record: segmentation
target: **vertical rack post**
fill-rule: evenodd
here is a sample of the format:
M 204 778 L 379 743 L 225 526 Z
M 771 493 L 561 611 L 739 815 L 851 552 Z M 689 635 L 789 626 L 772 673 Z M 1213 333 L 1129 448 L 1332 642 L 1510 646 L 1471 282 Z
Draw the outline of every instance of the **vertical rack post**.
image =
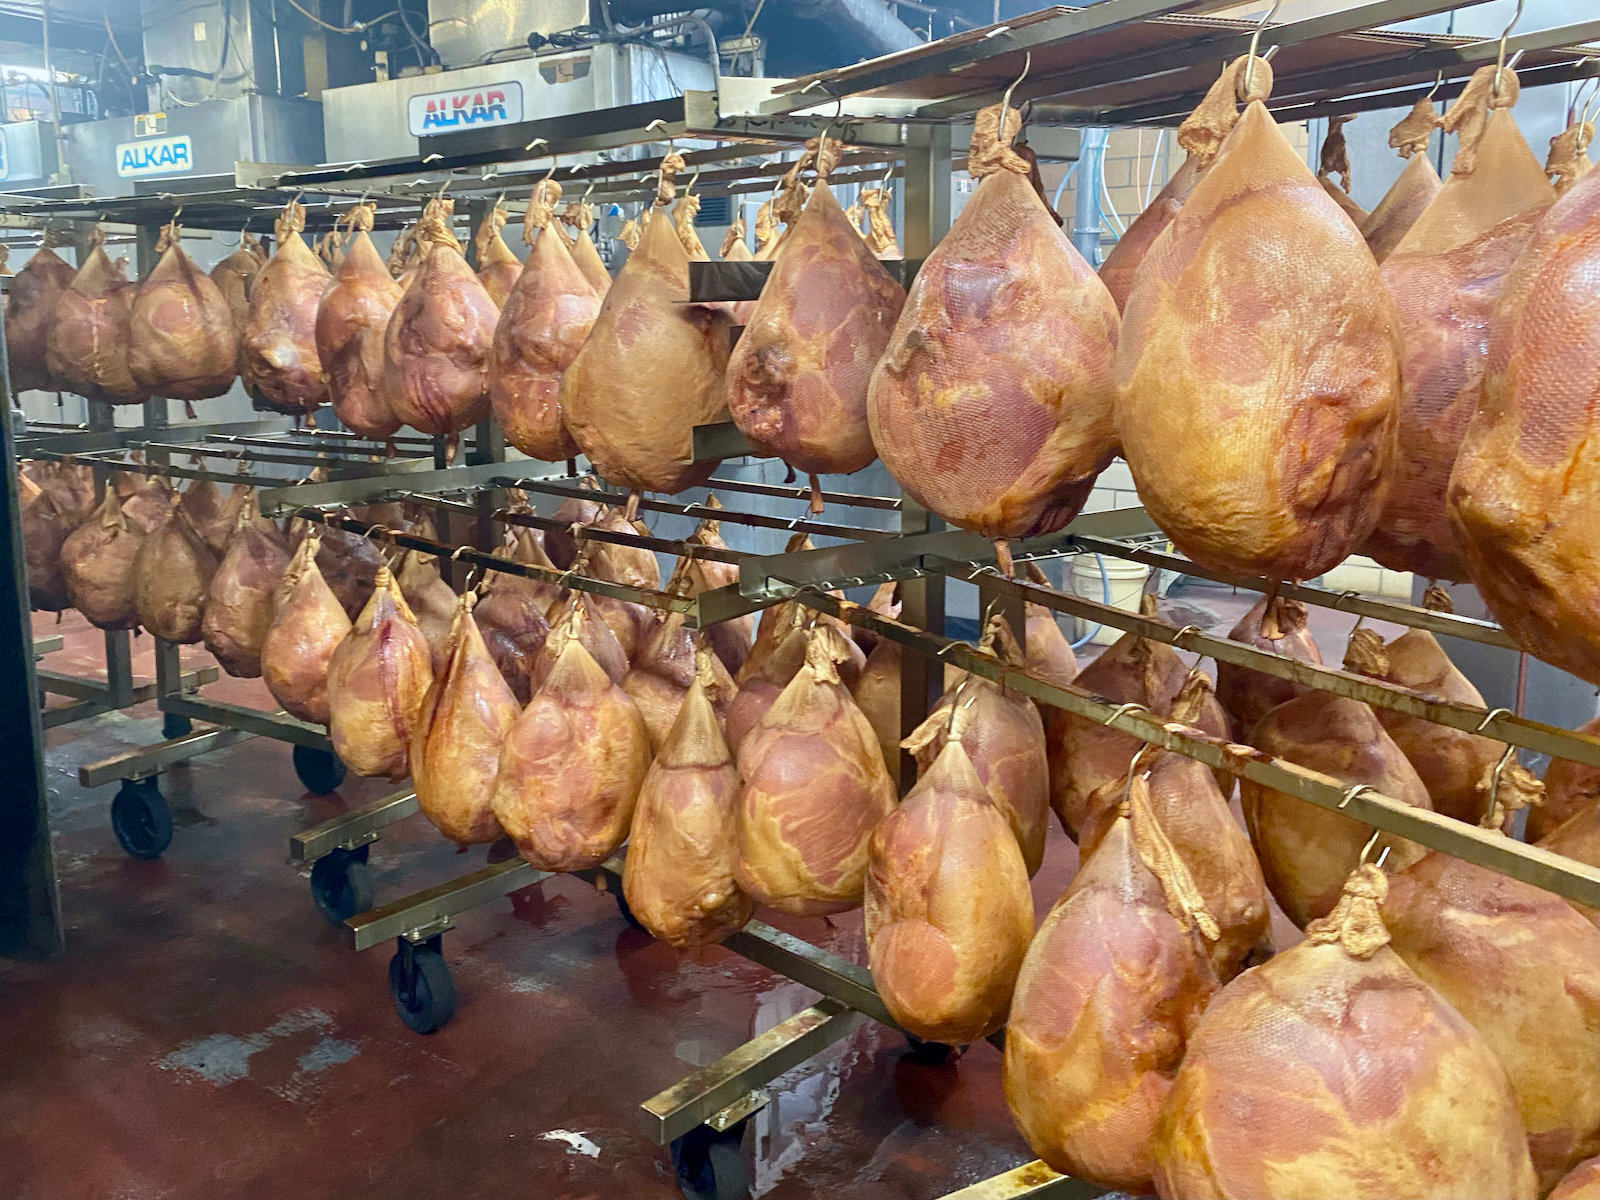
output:
M 495 539 L 492 515 L 504 498 L 500 489 L 478 489 L 474 495 L 475 514 L 472 541 L 476 548 L 488 552 L 495 550 Z M 467 456 L 468 466 L 505 461 L 505 445 L 503 435 L 494 417 L 489 415 L 475 425 L 473 450 Z M 481 198 L 470 201 L 467 258 L 474 271 L 480 268 L 474 235 L 493 210 L 495 202 Z
M 157 691 L 158 697 L 177 694 L 181 689 L 181 667 L 179 647 L 175 644 L 153 637 Z M 156 248 L 160 234 L 159 227 L 140 225 L 136 231 L 136 266 L 138 276 L 142 279 L 154 268 L 158 260 Z M 143 408 L 143 423 L 146 430 L 165 429 L 169 424 L 169 399 L 157 395 L 145 401 Z M 148 450 L 146 456 L 153 462 L 170 463 L 170 455 L 165 451 Z

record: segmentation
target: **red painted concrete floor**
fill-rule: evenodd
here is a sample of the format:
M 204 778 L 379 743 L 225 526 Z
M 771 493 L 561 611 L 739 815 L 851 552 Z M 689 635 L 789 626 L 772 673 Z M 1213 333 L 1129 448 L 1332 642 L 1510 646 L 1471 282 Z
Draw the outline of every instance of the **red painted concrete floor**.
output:
M 35 1197 L 677 1197 L 669 1155 L 641 1134 L 639 1103 L 815 1001 L 817 995 L 717 947 L 685 957 L 624 925 L 612 900 L 575 880 L 553 880 L 465 915 L 443 941 L 460 997 L 456 1018 L 439 1033 L 419 1038 L 400 1025 L 386 993 L 387 947 L 358 954 L 313 909 L 305 875 L 286 860 L 289 833 L 393 790 L 385 781 L 352 780 L 332 798 L 304 795 L 284 745 L 256 738 L 173 769 L 161 778 L 178 830 L 162 860 L 138 863 L 122 854 L 107 824 L 112 786 L 90 791 L 76 785 L 77 764 L 160 739 L 160 717 L 150 705 L 51 731 L 47 767 L 67 933 L 67 955 L 49 963 L 0 962 L 1 1123 L 0 1194 Z M 774 1101 L 754 1118 L 744 1149 L 755 1196 L 937 1197 L 1031 1158 L 1004 1108 L 997 1051 L 981 1043 L 952 1065 L 925 1068 L 902 1060 L 903 1039 L 872 1024 L 768 1087 Z M 379 903 L 482 866 L 484 850 L 456 855 L 419 816 L 386 830 L 371 857 Z M 54 669 L 90 675 L 99 659 L 99 635 L 71 613 L 62 624 L 38 615 L 35 632 L 65 634 L 67 647 L 45 660 Z M 865 961 L 859 913 L 828 921 L 764 918 L 853 961 Z M 1057 831 L 1034 889 L 1040 918 L 1076 870 L 1075 847 Z M 225 679 L 205 691 L 219 699 L 271 706 L 260 683 Z M 1207 590 L 1197 597 L 1230 625 L 1249 600 Z M 135 673 L 152 673 L 146 639 L 137 641 Z

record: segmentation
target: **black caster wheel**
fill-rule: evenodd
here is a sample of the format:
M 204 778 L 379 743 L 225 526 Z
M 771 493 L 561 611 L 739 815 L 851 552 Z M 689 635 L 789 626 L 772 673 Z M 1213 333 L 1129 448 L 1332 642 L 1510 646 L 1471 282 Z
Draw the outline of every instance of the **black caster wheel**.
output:
M 744 1200 L 748 1195 L 748 1183 L 741 1145 L 746 1123 L 741 1121 L 721 1133 L 706 1125 L 698 1126 L 671 1143 L 671 1155 L 680 1189 L 687 1200 Z
M 440 952 L 440 939 L 435 937 L 420 945 L 415 945 L 403 938 L 398 939 L 398 948 L 389 965 L 389 989 L 396 1012 L 407 1028 L 418 1034 L 429 1034 L 443 1027 L 453 1016 L 456 1005 L 456 995 L 449 969 Z
M 373 906 L 374 896 L 370 870 L 367 864 L 369 846 L 364 845 L 352 850 L 337 848 L 315 862 L 311 870 L 310 884 L 313 900 L 318 911 L 329 924 L 337 928 L 350 917 L 368 910 Z
M 902 1056 L 902 1060 L 923 1066 L 939 1066 L 954 1062 L 966 1052 L 966 1046 L 954 1046 L 942 1043 L 923 1040 L 907 1034 L 908 1049 Z
M 162 732 L 163 738 L 169 740 L 187 735 L 193 731 L 192 721 L 189 717 L 177 714 L 168 713 L 163 716 Z
M 332 752 L 296 745 L 292 752 L 293 765 L 299 779 L 309 792 L 318 795 L 326 795 L 336 790 L 346 777 L 346 765 Z
M 111 805 L 111 825 L 118 842 L 127 854 L 136 859 L 147 860 L 158 858 L 169 846 L 173 835 L 173 825 L 170 811 L 154 777 L 138 780 L 124 780 Z
M 617 884 L 614 896 L 619 912 L 625 923 L 633 929 L 651 936 L 650 932 L 636 917 L 629 906 L 621 889 L 621 885 Z

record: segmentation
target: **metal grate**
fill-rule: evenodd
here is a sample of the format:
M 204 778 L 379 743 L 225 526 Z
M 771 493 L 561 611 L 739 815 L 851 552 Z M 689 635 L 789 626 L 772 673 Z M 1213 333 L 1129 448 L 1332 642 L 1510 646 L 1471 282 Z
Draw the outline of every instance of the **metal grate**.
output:
M 733 198 L 729 196 L 708 196 L 701 199 L 701 207 L 695 218 L 695 226 L 729 226 L 733 219 Z

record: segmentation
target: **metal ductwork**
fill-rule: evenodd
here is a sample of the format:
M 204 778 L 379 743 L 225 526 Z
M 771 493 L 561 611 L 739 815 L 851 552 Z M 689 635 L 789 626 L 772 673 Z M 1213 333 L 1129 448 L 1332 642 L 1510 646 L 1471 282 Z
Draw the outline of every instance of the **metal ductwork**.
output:
M 861 48 L 861 58 L 874 57 L 907 49 L 924 44 L 923 39 L 894 15 L 884 0 L 805 0 L 792 6 L 794 16 L 827 22 L 841 42 Z

